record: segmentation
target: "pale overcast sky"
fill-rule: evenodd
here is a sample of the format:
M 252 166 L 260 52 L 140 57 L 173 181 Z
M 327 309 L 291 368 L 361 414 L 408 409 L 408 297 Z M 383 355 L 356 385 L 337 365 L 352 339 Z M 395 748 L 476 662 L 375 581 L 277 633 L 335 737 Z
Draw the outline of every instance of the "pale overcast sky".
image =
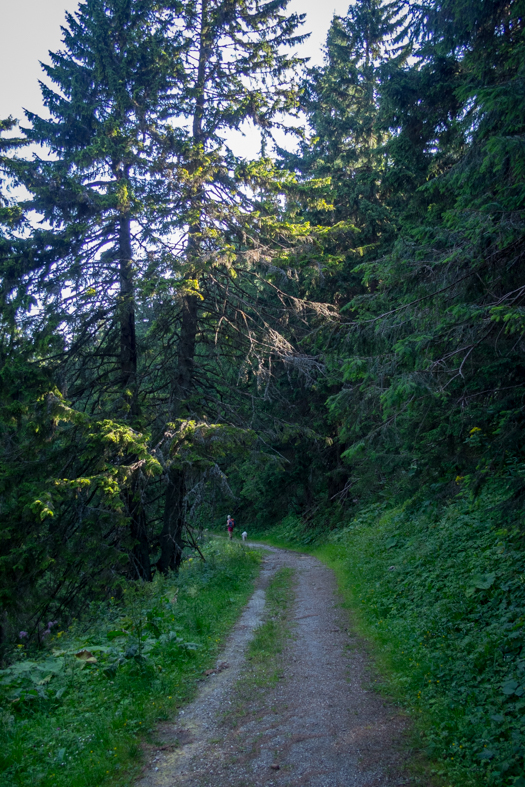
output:
M 23 121 L 23 107 L 39 113 L 42 107 L 38 82 L 42 74 L 39 61 L 48 62 L 48 50 L 56 51 L 61 45 L 61 26 L 66 11 L 75 12 L 79 0 L 0 0 L 0 119 L 10 115 Z M 327 30 L 334 13 L 346 14 L 350 0 L 291 0 L 289 7 L 291 11 L 308 14 L 304 30 L 311 33 L 310 39 L 301 47 L 301 54 L 311 58 L 311 62 L 321 62 L 321 47 L 324 42 Z

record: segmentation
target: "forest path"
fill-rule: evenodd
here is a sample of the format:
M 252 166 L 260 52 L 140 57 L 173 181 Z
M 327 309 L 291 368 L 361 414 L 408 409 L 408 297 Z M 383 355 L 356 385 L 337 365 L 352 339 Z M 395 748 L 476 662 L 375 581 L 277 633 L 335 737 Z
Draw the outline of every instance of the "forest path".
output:
M 370 662 L 362 643 L 353 632 L 340 602 L 333 572 L 313 557 L 265 546 L 267 551 L 257 589 L 233 631 L 218 662 L 224 668 L 208 678 L 194 701 L 180 712 L 174 722 L 160 726 L 158 733 L 159 745 L 152 748 L 151 757 L 136 787 L 272 787 L 397 787 L 414 783 L 406 770 L 409 754 L 403 739 L 409 722 L 398 710 L 370 689 Z M 279 657 L 280 680 L 263 693 L 243 694 L 243 680 L 250 680 L 246 672 L 245 651 L 255 629 L 263 619 L 265 588 L 278 570 L 283 567 L 294 568 L 296 577 L 295 598 L 289 619 L 292 634 Z

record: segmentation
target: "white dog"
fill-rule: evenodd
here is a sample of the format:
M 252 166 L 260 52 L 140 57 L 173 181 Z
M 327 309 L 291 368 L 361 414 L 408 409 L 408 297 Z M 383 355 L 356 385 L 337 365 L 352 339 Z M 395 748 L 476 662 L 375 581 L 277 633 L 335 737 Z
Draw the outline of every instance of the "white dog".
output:
M 242 540 L 246 542 L 247 536 L 248 535 L 246 531 L 245 530 L 242 534 Z

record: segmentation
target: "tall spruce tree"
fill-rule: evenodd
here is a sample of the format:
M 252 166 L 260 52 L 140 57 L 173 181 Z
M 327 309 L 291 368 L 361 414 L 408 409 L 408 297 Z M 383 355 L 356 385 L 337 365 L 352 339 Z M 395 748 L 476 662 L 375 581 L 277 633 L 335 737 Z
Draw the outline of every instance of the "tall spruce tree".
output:
M 303 146 L 297 166 L 310 177 L 328 177 L 330 181 L 329 197 L 332 208 L 328 213 L 330 223 L 346 222 L 353 229 L 348 238 L 352 246 L 366 247 L 378 241 L 388 223 L 388 216 L 381 199 L 381 178 L 383 166 L 378 150 L 385 138 L 378 124 L 380 65 L 386 55 L 395 26 L 395 4 L 364 0 L 350 7 L 346 17 L 334 17 L 328 33 L 325 49 L 325 64 L 310 71 L 305 87 L 303 102 L 310 130 L 309 142 Z M 318 215 L 322 222 L 326 223 L 326 215 Z
M 166 187 L 155 168 L 166 132 L 166 120 L 172 113 L 179 54 L 170 5 L 138 0 L 86 0 L 75 15 L 67 14 L 68 27 L 63 28 L 65 50 L 51 55 L 52 65 L 43 67 L 54 88 L 42 83 L 42 93 L 50 118 L 27 113 L 31 125 L 26 131 L 29 140 L 42 146 L 51 154 L 44 159 L 36 159 L 20 176 L 35 196 L 29 205 L 51 226 L 48 275 L 39 282 L 53 308 L 72 315 L 67 319 L 79 352 L 83 338 L 93 334 L 94 319 L 118 323 L 119 343 L 109 352 L 118 371 L 111 382 L 121 399 L 120 410 L 131 422 L 138 415 L 136 332 L 135 328 L 134 277 L 140 259 L 133 260 L 133 250 L 147 249 Z
M 140 428 L 135 292 L 139 270 L 146 260 L 173 183 L 158 168 L 162 148 L 171 145 L 175 132 L 166 125 L 174 110 L 180 67 L 180 43 L 174 16 L 179 5 L 147 0 L 86 0 L 74 15 L 68 14 L 63 34 L 64 49 L 51 55 L 52 64 L 43 67 L 51 85 L 42 83 L 42 93 L 49 118 L 27 113 L 31 125 L 26 131 L 29 140 L 44 147 L 47 156 L 18 167 L 18 178 L 34 195 L 27 206 L 41 216 L 46 226 L 35 238 L 42 248 L 41 265 L 33 285 L 38 291 L 41 323 L 48 328 L 59 327 L 63 338 L 63 350 L 55 355 L 55 363 L 64 365 L 69 397 L 79 409 L 98 418 L 117 418 L 135 429 Z M 133 551 L 134 569 L 137 576 L 150 577 L 149 553 L 141 491 L 137 473 L 131 471 L 122 493 L 136 546 Z M 129 454 L 123 463 L 132 468 L 137 458 Z
M 251 198 L 250 191 L 269 178 L 265 165 L 251 167 L 242 164 L 229 149 L 225 138 L 230 130 L 240 129 L 245 122 L 252 122 L 266 136 L 280 115 L 296 107 L 297 87 L 293 71 L 300 61 L 288 50 L 302 40 L 296 33 L 302 19 L 294 14 L 286 17 L 287 0 L 273 0 L 261 3 L 253 0 L 199 0 L 184 3 L 181 12 L 188 44 L 184 52 L 185 83 L 181 111 L 187 121 L 185 142 L 177 163 L 185 178 L 185 187 L 174 218 L 174 228 L 183 234 L 182 245 L 174 255 L 176 278 L 183 277 L 177 288 L 181 296 L 181 318 L 175 363 L 171 374 L 169 421 L 202 413 L 202 407 L 195 405 L 195 360 L 202 314 L 198 312 L 206 290 L 210 292 L 221 277 L 225 283 L 223 294 L 227 292 L 227 280 L 238 273 L 247 257 L 259 244 L 262 206 Z M 184 520 L 185 470 L 173 463 L 168 472 L 160 557 L 157 566 L 162 572 L 180 563 Z M 216 291 L 211 300 L 218 300 Z
M 331 399 L 332 415 L 343 423 L 342 436 L 354 445 L 346 456 L 369 490 L 377 490 L 374 467 L 381 467 L 383 482 L 388 478 L 390 490 L 414 491 L 428 477 L 445 488 L 454 478 L 472 474 L 477 483 L 497 472 L 508 473 L 516 487 L 517 500 L 523 491 L 517 468 L 523 460 L 519 441 L 522 419 L 523 370 L 521 365 L 523 276 L 523 150 L 516 140 L 523 131 L 523 119 L 519 109 L 523 74 L 523 34 L 519 4 L 435 4 L 430 7 L 424 20 L 414 16 L 414 57 L 403 72 L 386 63 L 381 88 L 382 118 L 393 134 L 386 147 L 392 161 L 387 185 L 403 208 L 397 239 L 390 252 L 374 263 L 370 274 L 382 284 L 372 296 L 353 303 L 358 319 L 348 337 L 349 349 L 344 376 L 345 391 Z
M 337 309 L 346 308 L 353 298 L 366 298 L 377 286 L 377 278 L 368 275 L 369 263 L 387 250 L 398 228 L 397 217 L 391 206 L 391 196 L 383 185 L 388 162 L 383 148 L 389 137 L 389 130 L 381 121 L 381 71 L 386 59 L 394 59 L 400 68 L 407 58 L 407 45 L 399 42 L 404 23 L 398 3 L 365 0 L 351 5 L 346 16 L 333 17 L 326 40 L 323 65 L 309 70 L 304 80 L 301 102 L 308 123 L 305 137 L 294 154 L 281 152 L 282 165 L 297 174 L 299 185 L 289 198 L 302 219 L 311 223 L 317 246 L 317 271 L 302 271 L 301 296 L 332 302 Z M 325 451 L 315 439 L 306 453 L 311 461 L 299 456 L 296 478 L 303 477 L 302 488 L 315 485 L 328 491 L 331 498 L 347 494 L 348 471 L 341 458 L 344 446 L 338 445 L 338 420 L 330 423 L 318 414 L 324 410 L 326 398 L 341 387 L 341 354 L 346 352 L 348 338 L 344 329 L 320 325 L 309 348 L 311 353 L 319 353 L 329 371 L 310 394 L 310 420 L 332 446 Z M 305 510 L 318 505 L 302 494 Z M 343 324 L 349 312 L 343 312 Z
M 11 610 L 17 603 L 16 583 L 18 579 L 21 593 L 28 583 L 20 575 L 21 565 L 29 573 L 30 567 L 20 547 L 24 540 L 31 537 L 31 527 L 19 517 L 21 497 L 24 504 L 35 497 L 24 495 L 27 479 L 22 476 L 34 449 L 34 402 L 47 390 L 50 380 L 46 371 L 34 363 L 34 347 L 30 336 L 24 329 L 24 320 L 19 317 L 31 308 L 34 301 L 23 285 L 23 277 L 30 269 L 32 259 L 30 242 L 23 235 L 29 229 L 21 207 L 10 197 L 8 189 L 14 157 L 18 148 L 25 143 L 20 137 L 3 135 L 14 131 L 17 124 L 12 118 L 0 120 L 0 523 L 0 603 L 4 610 Z M 0 625 L 0 647 L 4 639 L 4 621 Z

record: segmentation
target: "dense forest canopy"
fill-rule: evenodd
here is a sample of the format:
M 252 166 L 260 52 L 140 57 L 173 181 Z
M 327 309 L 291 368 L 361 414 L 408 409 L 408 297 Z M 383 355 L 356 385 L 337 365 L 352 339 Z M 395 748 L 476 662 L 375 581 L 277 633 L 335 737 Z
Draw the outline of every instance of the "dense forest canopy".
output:
M 294 53 L 303 36 L 301 17 L 287 12 L 287 0 L 87 0 L 65 22 L 62 47 L 44 67 L 44 117 L 29 113 L 16 133 L 13 119 L 2 120 L 0 150 L 0 588 L 5 642 L 21 627 L 38 639 L 44 618 L 75 615 L 86 599 L 105 594 L 119 576 L 144 579 L 178 568 L 185 549 L 196 549 L 196 531 L 232 511 L 245 522 L 271 523 L 293 512 L 313 527 L 335 527 L 369 502 L 408 499 L 424 489 L 436 500 L 447 500 L 467 486 L 475 493 L 497 477 L 506 485 L 505 517 L 517 517 L 524 499 L 525 165 L 525 46 L 523 2 L 436 0 L 423 4 L 361 0 L 331 22 L 321 67 L 311 68 Z M 260 131 L 261 157 L 247 162 L 228 143 L 229 133 L 250 123 Z M 296 134 L 294 153 L 280 148 L 271 139 L 276 127 Z M 8 184 L 23 186 L 24 199 L 9 198 Z

